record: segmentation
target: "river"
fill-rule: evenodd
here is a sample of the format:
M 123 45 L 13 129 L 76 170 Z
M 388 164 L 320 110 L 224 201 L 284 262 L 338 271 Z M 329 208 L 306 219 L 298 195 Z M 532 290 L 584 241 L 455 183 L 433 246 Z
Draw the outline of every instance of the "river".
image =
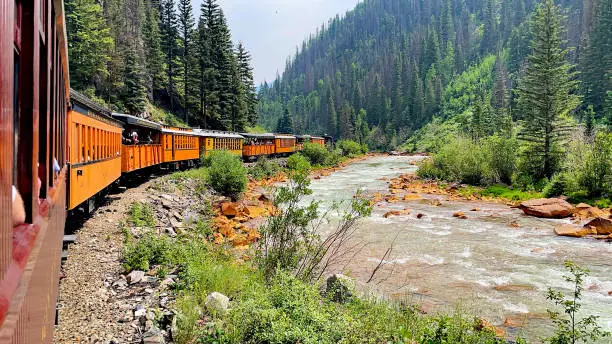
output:
M 599 325 L 608 330 L 612 329 L 612 276 L 612 245 L 601 241 L 558 237 L 553 232 L 554 226 L 569 220 L 545 220 L 522 215 L 521 211 L 502 204 L 487 202 L 451 201 L 440 195 L 422 195 L 425 199 L 395 203 L 381 202 L 375 205 L 372 216 L 362 221 L 356 239 L 367 244 L 341 272 L 365 282 L 389 246 L 393 244 L 393 251 L 384 268 L 377 273 L 375 281 L 376 289 L 389 298 L 418 304 L 429 313 L 439 311 L 452 312 L 456 309 L 486 318 L 495 325 L 504 329 L 509 337 L 524 336 L 532 342 L 550 334 L 553 328 L 545 310 L 553 306 L 546 300 L 546 289 L 550 287 L 569 293 L 571 286 L 563 280 L 565 260 L 570 260 L 591 271 L 586 281 L 581 315 L 592 314 L 600 316 Z M 370 193 L 388 194 L 388 185 L 381 177 L 391 178 L 417 169 L 410 163 L 419 157 L 388 157 L 384 156 L 359 161 L 312 183 L 313 195 L 309 198 L 322 201 L 324 206 L 334 201 L 350 200 L 359 187 Z M 386 211 L 410 209 L 410 215 L 384 218 Z M 463 211 L 469 219 L 454 218 L 453 213 Z M 440 206 L 432 205 L 434 197 L 442 201 Z M 520 223 L 520 229 L 509 225 L 514 221 Z M 420 220 L 416 214 L 424 214 Z

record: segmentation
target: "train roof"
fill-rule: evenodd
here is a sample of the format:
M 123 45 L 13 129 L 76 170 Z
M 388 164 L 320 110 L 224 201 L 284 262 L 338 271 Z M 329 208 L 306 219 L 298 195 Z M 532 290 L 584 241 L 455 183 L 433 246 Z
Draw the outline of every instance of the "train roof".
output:
M 313 136 L 310 138 L 315 139 L 324 140 L 324 137 L 317 136 Z
M 309 135 L 295 135 L 296 138 L 300 139 L 304 139 L 311 138 L 311 136 Z
M 92 110 L 97 113 L 104 115 L 110 118 L 111 116 L 111 111 L 78 92 L 71 88 L 70 93 L 70 98 L 72 102 L 77 103 L 87 108 Z
M 93 101 L 75 90 L 71 89 L 70 94 L 70 100 L 72 104 L 72 110 L 84 115 L 119 127 L 123 127 L 123 123 L 111 117 L 111 111 L 108 109 Z
M 116 113 L 112 113 L 113 118 L 117 119 L 123 122 L 131 125 L 143 127 L 157 130 L 161 130 L 162 128 L 161 124 L 157 123 L 141 118 L 132 115 Z
M 274 139 L 275 137 L 275 135 L 271 133 L 264 133 L 260 134 L 250 133 L 243 133 L 240 135 L 242 135 L 246 138 L 268 139 Z
M 212 130 L 196 129 L 194 129 L 194 133 L 199 136 L 205 137 L 222 138 L 232 138 L 245 139 L 243 138 L 245 137 L 240 134 L 232 132 L 228 132 Z
M 275 138 L 280 139 L 296 139 L 296 136 L 292 135 L 282 134 L 274 134 Z
M 169 134 L 179 135 L 192 136 L 199 136 L 196 132 L 192 131 L 183 130 L 179 130 L 167 128 L 162 128 L 162 133 Z

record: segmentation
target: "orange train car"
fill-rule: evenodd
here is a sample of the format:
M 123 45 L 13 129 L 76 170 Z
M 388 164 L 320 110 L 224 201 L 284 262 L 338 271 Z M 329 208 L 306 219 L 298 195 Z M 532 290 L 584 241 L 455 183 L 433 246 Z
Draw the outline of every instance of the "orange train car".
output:
M 321 137 L 312 137 L 311 140 L 312 143 L 317 144 L 323 146 L 325 146 L 325 138 Z
M 210 130 L 196 129 L 194 131 L 199 137 L 200 156 L 208 156 L 213 151 L 226 150 L 236 155 L 242 156 L 244 136 L 236 133 Z
M 66 127 L 66 113 L 70 95 L 66 36 L 63 3 L 59 0 L 0 0 L 0 343 L 22 344 L 51 343 L 53 335 L 62 240 L 66 215 L 67 136 Z
M 305 143 L 312 142 L 311 137 L 312 136 L 306 135 L 296 135 L 296 151 L 302 151 L 303 147 Z
M 121 154 L 121 169 L 122 173 L 128 173 L 161 164 L 163 161 L 162 147 L 161 138 L 162 138 L 161 131 L 162 127 L 160 124 L 137 117 L 125 114 L 113 113 L 111 117 L 123 123 Z
M 296 150 L 296 137 L 291 135 L 274 134 L 274 138 L 275 150 L 275 155 L 280 156 L 285 156 L 295 152 Z
M 122 123 L 111 118 L 111 112 L 77 92 L 71 89 L 71 106 L 68 112 L 67 120 L 69 169 L 68 178 L 68 210 L 72 210 L 87 201 L 90 212 L 94 207 L 94 196 L 108 187 L 121 176 L 121 145 Z
M 197 165 L 197 161 L 200 157 L 199 136 L 190 128 L 180 128 L 176 127 L 162 126 L 163 161 L 166 165 L 172 163 L 177 167 L 181 165 L 193 166 Z
M 251 160 L 255 160 L 262 156 L 271 156 L 276 153 L 275 138 L 275 134 L 241 134 L 244 138 L 244 142 L 242 152 L 243 159 L 248 161 Z

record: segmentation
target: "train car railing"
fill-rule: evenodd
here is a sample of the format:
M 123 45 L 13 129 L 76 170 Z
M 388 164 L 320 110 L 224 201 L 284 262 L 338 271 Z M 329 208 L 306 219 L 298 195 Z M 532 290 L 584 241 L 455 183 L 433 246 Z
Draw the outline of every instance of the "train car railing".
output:
M 160 164 L 162 163 L 162 144 L 144 144 L 142 145 L 122 145 L 122 172 L 130 172 L 144 168 Z

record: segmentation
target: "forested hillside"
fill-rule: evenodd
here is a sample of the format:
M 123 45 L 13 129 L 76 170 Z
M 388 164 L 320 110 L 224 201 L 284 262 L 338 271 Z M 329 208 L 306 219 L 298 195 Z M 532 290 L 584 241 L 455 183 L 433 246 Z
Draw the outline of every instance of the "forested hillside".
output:
M 381 149 L 395 148 L 425 125 L 433 121 L 426 133 L 423 129 L 416 134 L 421 138 L 429 133 L 462 131 L 467 135 L 481 136 L 510 128 L 522 115 L 517 106 L 517 84 L 525 68 L 533 37 L 530 22 L 537 0 L 365 0 L 343 17 L 336 17 L 306 40 L 287 64 L 283 74 L 270 84 L 261 85 L 259 109 L 260 122 L 269 129 L 275 129 L 283 113 L 287 110 L 294 133 L 313 132 L 367 142 L 372 148 Z M 570 111 L 578 122 L 593 118 L 595 122 L 604 123 L 606 115 L 610 119 L 612 55 L 612 45 L 609 31 L 612 24 L 612 0 L 561 0 L 556 2 L 561 8 L 562 45 L 569 50 L 565 57 L 570 64 L 570 79 L 582 82 L 570 93 L 580 95 L 581 104 Z M 594 116 L 581 116 L 591 104 Z
M 202 4 L 200 17 L 196 20 L 191 0 L 133 0 L 65 0 L 69 52 L 71 86 L 113 109 L 136 115 L 175 122 L 173 113 L 189 125 L 207 128 L 242 131 L 246 126 L 256 124 L 256 93 L 249 54 L 241 43 L 234 44 L 223 12 L 215 0 L 207 0 Z M 167 110 L 162 112 L 147 104 L 154 104 Z

